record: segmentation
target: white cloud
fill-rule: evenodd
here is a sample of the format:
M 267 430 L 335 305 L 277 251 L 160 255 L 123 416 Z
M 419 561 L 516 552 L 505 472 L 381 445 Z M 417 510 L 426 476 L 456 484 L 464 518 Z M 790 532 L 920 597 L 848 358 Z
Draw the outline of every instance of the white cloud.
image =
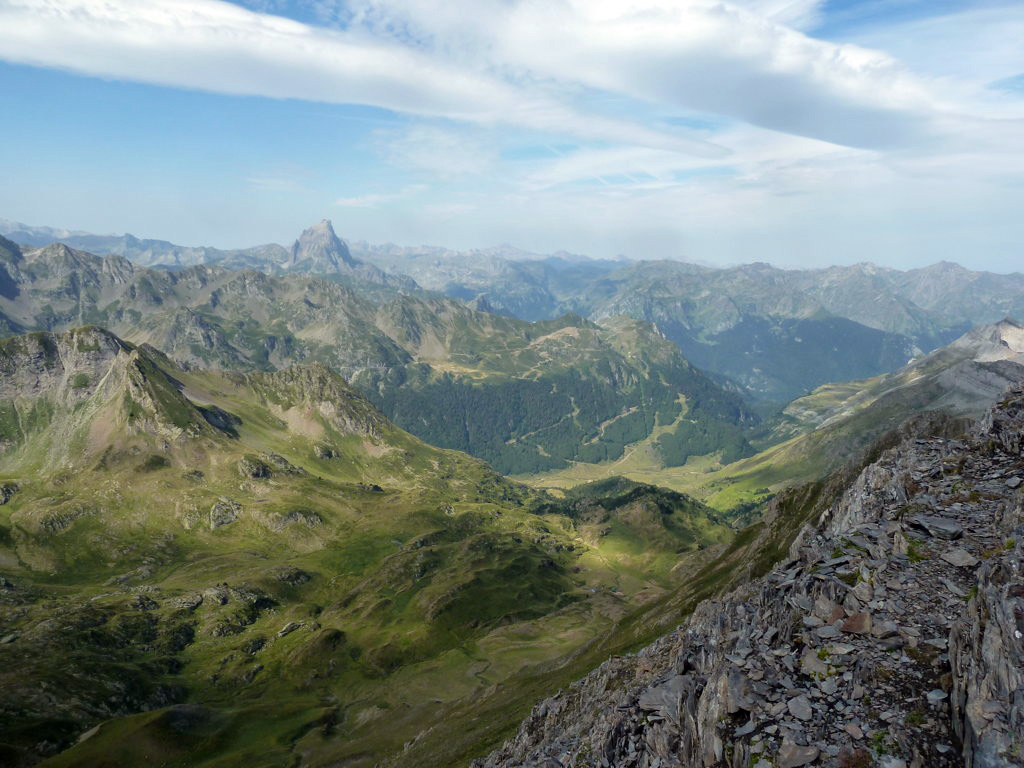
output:
M 6 0 L 0 4 L 0 58 L 19 63 L 62 68 L 91 75 L 226 93 L 375 106 L 406 113 L 493 125 L 506 124 L 600 140 L 633 143 L 707 155 L 725 154 L 725 150 L 710 143 L 616 119 L 583 114 L 542 93 L 528 91 L 484 73 L 470 71 L 395 42 L 314 27 L 213 0 Z
M 302 7 L 315 18 L 346 21 L 343 28 L 323 29 L 213 0 L 0 0 L 0 58 L 98 76 L 219 92 L 370 105 L 414 116 L 400 127 L 377 131 L 361 143 L 410 177 L 338 200 L 367 239 L 481 245 L 507 240 L 537 251 L 564 248 L 601 255 L 678 256 L 723 261 L 770 259 L 787 263 L 874 259 L 906 264 L 985 252 L 997 263 L 1019 259 L 1021 185 L 1024 168 L 1024 99 L 988 87 L 991 81 L 1024 72 L 1024 5 L 1013 3 L 905 22 L 860 26 L 848 45 L 809 37 L 827 10 L 822 0 L 310 0 Z M 286 190 L 287 173 L 250 172 L 249 184 L 264 189 Z M 671 121 L 696 115 L 709 118 L 704 128 L 671 129 Z M 428 198 L 406 183 L 440 179 Z M 248 0 L 253 8 L 279 10 L 282 0 Z
M 811 29 L 822 22 L 825 0 L 733 0 L 733 4 L 772 21 L 793 28 L 803 30 Z
M 920 143 L 937 133 L 939 115 L 956 111 L 939 100 L 925 81 L 883 52 L 813 39 L 784 24 L 808 24 L 821 8 L 812 0 L 600 0 L 352 0 L 350 25 L 344 32 L 314 27 L 216 0 L 3 0 L 0 4 L 0 56 L 10 61 L 64 68 L 93 75 L 228 93 L 370 105 L 412 114 L 487 125 L 512 125 L 591 140 L 722 157 L 728 152 L 708 139 L 613 116 L 587 105 L 590 91 L 610 93 L 675 111 L 700 110 L 772 129 L 851 146 L 894 147 Z
M 935 134 L 937 115 L 954 111 L 932 92 L 929 81 L 907 70 L 899 61 L 880 51 L 814 39 L 782 24 L 788 13 L 805 20 L 817 7 L 815 3 L 752 0 L 735 4 L 704 0 L 475 0 L 471 3 L 446 0 L 362 0 L 356 4 L 357 19 L 376 34 L 417 41 L 419 48 L 477 71 L 499 71 L 515 81 L 612 93 L 675 111 L 699 110 L 782 131 L 851 146 L 882 148 L 920 143 Z

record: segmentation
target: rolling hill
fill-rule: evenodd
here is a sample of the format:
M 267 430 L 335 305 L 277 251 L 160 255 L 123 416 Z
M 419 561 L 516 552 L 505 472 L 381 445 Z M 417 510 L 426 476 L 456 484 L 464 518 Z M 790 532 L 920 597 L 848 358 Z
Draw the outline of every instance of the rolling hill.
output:
M 134 345 L 94 326 L 59 333 L 35 332 L 0 341 L 0 499 L 0 615 L 5 629 L 0 648 L 0 753 L 5 765 L 149 765 L 149 750 L 159 748 L 166 765 L 293 764 L 375 765 L 386 756 L 404 765 L 402 746 L 446 723 L 446 760 L 465 760 L 491 743 L 522 713 L 520 698 L 484 724 L 466 712 L 471 701 L 501 703 L 496 690 L 551 691 L 552 671 L 577 663 L 588 644 L 615 638 L 624 619 L 656 603 L 688 576 L 681 563 L 702 561 L 705 549 L 733 535 L 718 515 L 694 499 L 622 480 L 558 502 L 504 479 L 477 459 L 429 446 L 390 423 L 366 398 L 321 364 L 243 373 L 180 368 L 153 347 Z

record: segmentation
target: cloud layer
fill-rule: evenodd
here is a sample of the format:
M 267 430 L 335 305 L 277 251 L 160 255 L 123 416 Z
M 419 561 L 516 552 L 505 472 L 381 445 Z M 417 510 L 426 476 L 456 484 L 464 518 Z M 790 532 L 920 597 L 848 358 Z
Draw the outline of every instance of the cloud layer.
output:
M 1024 91 L 1003 86 L 1024 72 L 1024 8 L 1015 2 L 897 22 L 862 24 L 841 42 L 814 36 L 829 19 L 825 0 L 294 0 L 168 0 L 0 0 L 0 60 L 93 76 L 216 93 L 380 108 L 398 116 L 389 128 L 370 131 L 359 146 L 335 150 L 375 157 L 380 173 L 344 179 L 309 219 L 340 209 L 360 237 L 476 245 L 511 239 L 527 247 L 727 260 L 828 261 L 862 258 L 926 260 L 973 248 L 1008 254 L 1020 232 L 1021 177 L 1024 167 Z M 247 173 L 239 183 L 264 194 L 317 191 L 269 169 Z M 270 165 L 291 162 L 285 153 Z

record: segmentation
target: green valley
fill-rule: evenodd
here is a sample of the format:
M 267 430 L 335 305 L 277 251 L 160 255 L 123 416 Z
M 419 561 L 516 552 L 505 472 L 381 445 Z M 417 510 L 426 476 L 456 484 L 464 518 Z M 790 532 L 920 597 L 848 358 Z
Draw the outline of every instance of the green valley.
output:
M 151 346 L 134 346 L 99 328 L 86 327 L 59 334 L 32 333 L 0 343 L 3 499 L 0 509 L 1 723 L 0 753 L 9 765 L 119 765 L 141 764 L 157 748 L 167 765 L 291 765 L 300 754 L 305 765 L 374 765 L 387 755 L 405 766 L 401 747 L 444 722 L 453 762 L 488 744 L 523 712 L 514 704 L 480 733 L 466 704 L 498 686 L 579 668 L 581 650 L 617 637 L 627 616 L 650 615 L 686 580 L 685 562 L 700 563 L 733 533 L 718 514 L 689 497 L 622 480 L 554 500 L 502 478 L 476 459 L 427 445 L 394 426 L 342 379 L 318 363 L 271 372 L 231 373 L 181 368 Z M 450 729 L 464 717 L 466 736 L 453 738 Z

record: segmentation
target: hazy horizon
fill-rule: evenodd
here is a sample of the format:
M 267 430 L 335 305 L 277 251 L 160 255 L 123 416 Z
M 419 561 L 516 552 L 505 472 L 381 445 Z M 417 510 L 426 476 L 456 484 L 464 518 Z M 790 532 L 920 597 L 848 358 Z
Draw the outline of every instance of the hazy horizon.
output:
M 726 263 L 716 263 L 684 256 L 670 258 L 654 256 L 646 257 L 634 257 L 627 254 L 617 254 L 613 256 L 598 256 L 561 249 L 544 252 L 526 250 L 510 242 L 455 248 L 439 243 L 398 243 L 391 241 L 372 241 L 347 237 L 335 228 L 337 236 L 348 245 L 370 248 L 383 248 L 390 247 L 410 251 L 418 249 L 434 249 L 460 253 L 484 253 L 510 251 L 508 258 L 514 259 L 519 254 L 527 260 L 561 256 L 600 261 L 621 261 L 625 263 L 637 263 L 647 261 L 675 261 L 713 269 L 728 269 L 765 263 L 775 269 L 788 270 L 826 269 L 832 267 L 847 267 L 863 264 L 885 269 L 908 270 L 936 266 L 941 263 L 952 263 L 976 271 L 986 271 L 996 274 L 1023 274 L 1021 269 L 991 270 L 976 268 L 949 258 L 910 267 L 898 267 L 880 262 L 865 260 L 815 264 L 788 264 L 756 259 Z M 213 246 L 207 243 L 182 243 L 158 236 L 151 236 L 133 232 L 97 232 L 16 221 L 0 216 L 0 226 L 19 225 L 31 230 L 52 230 L 56 232 L 65 232 L 64 238 L 83 236 L 117 238 L 132 236 L 141 241 L 153 241 L 168 242 L 181 248 L 214 248 L 225 251 L 238 251 L 274 245 L 288 249 L 296 238 L 289 238 L 276 242 L 271 241 L 241 245 Z M 6 236 L 0 229 L 0 236 Z

